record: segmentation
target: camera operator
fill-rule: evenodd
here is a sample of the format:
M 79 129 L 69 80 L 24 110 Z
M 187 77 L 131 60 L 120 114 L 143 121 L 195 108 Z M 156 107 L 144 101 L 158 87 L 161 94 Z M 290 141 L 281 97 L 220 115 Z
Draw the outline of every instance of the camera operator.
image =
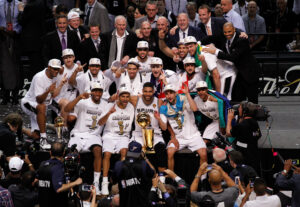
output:
M 246 164 L 250 165 L 254 168 L 256 172 L 260 172 L 260 164 L 258 146 L 258 140 L 261 136 L 261 132 L 257 121 L 254 117 L 256 112 L 255 104 L 245 101 L 240 103 L 238 110 L 238 118 L 239 116 L 238 123 L 234 126 L 232 126 L 232 122 L 234 118 L 235 114 L 233 109 L 228 109 L 228 119 L 227 123 L 226 132 L 227 137 L 231 137 L 231 136 L 236 138 L 236 150 L 240 151 L 243 155 Z
M 300 206 L 300 167 L 295 167 L 297 166 L 292 165 L 292 160 L 288 159 L 290 160 L 286 160 L 284 164 L 284 169 L 281 174 L 279 174 L 276 180 L 276 184 L 280 189 L 285 190 L 292 190 L 292 207 L 296 207 Z M 290 173 L 292 169 L 293 167 L 293 173 L 291 177 L 288 176 Z
M 40 207 L 63 207 L 67 206 L 68 200 L 68 195 L 67 191 L 75 186 L 79 185 L 83 182 L 81 178 L 76 179 L 76 181 L 65 184 L 65 174 L 63 161 L 64 153 L 64 144 L 56 142 L 52 144 L 50 152 L 51 157 L 49 160 L 42 162 L 38 170 L 38 176 L 39 182 L 38 180 L 39 192 L 39 203 Z
M 207 167 L 208 167 L 207 163 L 203 163 L 199 168 L 199 169 L 190 187 L 191 195 L 191 201 L 197 204 L 199 204 L 205 195 L 210 195 L 217 205 L 222 204 L 226 207 L 233 207 L 238 196 L 239 192 L 238 188 L 235 185 L 234 181 L 229 177 L 227 173 L 223 171 L 221 167 L 216 164 L 212 164 L 212 169 L 209 173 L 209 182 L 211 187 L 211 191 L 203 191 L 197 192 L 199 181 L 202 175 L 203 175 L 208 171 Z M 224 180 L 228 187 L 229 188 L 223 188 L 222 185 L 222 181 Z
M 118 183 L 119 190 L 120 196 L 120 207 L 134 206 L 145 207 L 149 206 L 148 200 L 148 196 L 151 188 L 151 182 L 155 172 L 153 168 L 149 164 L 147 160 L 141 159 L 141 155 L 142 147 L 140 143 L 133 141 L 129 143 L 127 155 L 124 161 L 119 161 L 115 164 L 114 171 L 114 178 Z
M 97 206 L 96 199 L 96 190 L 95 186 L 84 184 L 83 184 L 79 186 L 79 189 L 77 195 L 80 200 L 79 205 L 76 205 L 76 207 L 95 207 Z
M 4 118 L 3 123 L 0 124 L 0 141 L 1 139 L 0 146 L 0 150 L 3 151 L 3 155 L 5 155 L 7 160 L 11 159 L 9 158 L 15 155 L 16 151 L 16 132 L 21 128 L 23 124 L 23 120 L 20 114 L 16 113 L 10 113 Z

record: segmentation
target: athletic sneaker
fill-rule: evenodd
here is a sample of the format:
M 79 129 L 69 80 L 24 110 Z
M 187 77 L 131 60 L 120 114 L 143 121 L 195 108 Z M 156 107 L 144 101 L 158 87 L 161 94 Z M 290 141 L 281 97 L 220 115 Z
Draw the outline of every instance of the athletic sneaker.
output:
M 96 195 L 101 195 L 101 192 L 99 187 L 99 183 L 94 183 L 93 185 L 95 186 L 96 190 Z
M 109 195 L 109 189 L 108 191 L 109 183 L 109 182 L 102 181 L 101 192 L 102 195 Z
M 50 150 L 51 149 L 51 145 L 48 143 L 47 138 L 43 137 L 41 137 L 40 140 L 40 148 L 44 150 Z

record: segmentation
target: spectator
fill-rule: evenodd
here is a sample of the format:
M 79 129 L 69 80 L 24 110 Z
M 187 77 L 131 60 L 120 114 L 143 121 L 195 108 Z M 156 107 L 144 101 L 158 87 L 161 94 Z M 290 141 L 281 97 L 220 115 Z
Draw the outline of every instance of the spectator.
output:
M 281 207 L 281 203 L 279 197 L 276 195 L 268 196 L 266 192 L 266 188 L 267 188 L 265 181 L 261 178 L 256 178 L 254 182 L 254 191 L 256 195 L 256 199 L 255 200 L 247 201 L 244 206 L 244 202 L 239 206 L 242 207 L 255 207 L 259 206 L 270 207 Z M 253 188 L 250 187 L 250 184 L 249 184 L 247 191 L 246 195 L 243 200 L 244 201 L 246 201 L 248 199 Z
M 250 1 L 248 4 L 248 14 L 246 14 L 243 16 L 242 17 L 246 28 L 246 32 L 249 36 L 250 49 L 255 50 L 261 49 L 261 44 L 264 39 L 264 34 L 266 34 L 266 27 L 264 18 L 257 14 L 257 5 L 255 1 Z M 258 35 L 250 35 L 256 33 L 260 34 Z
M 24 163 L 23 159 L 22 161 L 19 157 L 11 157 L 9 161 L 9 171 L 10 171 L 5 178 L 6 179 L 1 180 L 0 184 L 5 188 L 8 188 L 10 185 L 15 184 L 19 184 L 21 181 L 21 171 Z
M 197 4 L 194 2 L 188 2 L 186 6 L 188 17 L 189 15 L 189 25 L 195 27 L 197 27 L 200 22 L 199 16 L 197 12 Z
M 72 182 L 65 184 L 65 174 L 63 161 L 64 153 L 64 147 L 62 143 L 56 142 L 52 144 L 50 153 L 51 157 L 49 160 L 42 162 L 38 170 L 38 176 L 39 196 L 39 207 L 51 207 L 55 206 L 59 207 L 63 207 L 67 206 L 68 198 L 68 193 L 67 191 L 76 186 L 82 184 L 82 180 L 83 179 L 79 178 Z
M 97 206 L 96 197 L 96 187 L 94 186 L 89 185 L 85 184 L 83 184 L 79 186 L 79 189 L 77 194 L 80 200 L 80 203 L 78 203 L 77 207 L 95 207 Z M 91 189 L 86 189 L 86 188 L 90 188 Z
M 83 41 L 88 36 L 88 32 L 84 27 L 80 25 L 80 16 L 78 12 L 72 11 L 70 12 L 69 12 L 67 16 L 68 20 L 68 30 L 74 31 L 77 35 L 80 41 Z
M 99 1 L 101 2 L 105 5 L 108 11 L 109 18 L 111 23 L 110 25 L 110 29 L 113 29 L 113 24 L 115 17 L 119 15 L 123 15 L 127 16 L 125 12 L 128 12 L 124 9 L 127 8 L 129 0 L 115 0 L 113 1 L 109 0 L 105 0 L 103 1 Z
M 33 207 L 38 204 L 38 193 L 34 190 L 35 178 L 35 173 L 32 171 L 27 171 L 22 175 L 20 184 L 18 185 L 15 184 L 10 186 L 8 189 L 10 191 L 14 204 L 15 207 Z
M 128 23 L 128 25 L 131 31 L 133 29 L 135 22 L 135 14 L 136 6 L 132 4 L 127 6 L 125 11 L 126 11 L 125 15 Z
M 16 113 L 11 113 L 4 117 L 3 121 L 4 122 L 0 124 L 0 141 L 1 139 L 0 145 L 0 149 L 7 158 L 9 158 L 15 155 L 16 151 L 16 135 L 15 133 L 20 129 L 22 129 L 23 121 L 22 116 Z
M 223 17 L 223 12 L 221 4 L 216 4 L 215 8 L 214 9 L 214 13 L 215 17 Z
M 149 56 L 153 57 L 157 48 L 154 31 L 153 32 L 150 23 L 146 21 L 145 21 L 141 24 L 140 33 L 138 36 L 141 40 L 144 40 L 148 42 L 149 46 Z
M 84 25 L 88 26 L 93 25 L 99 25 L 100 27 L 100 29 L 103 33 L 111 31 L 110 30 L 110 20 L 109 18 L 107 9 L 101 3 L 96 0 L 87 0 L 87 2 L 85 6 L 85 12 L 86 16 L 85 18 Z
M 126 30 L 127 25 L 125 16 L 117 16 L 115 19 L 115 28 L 113 32 L 110 32 L 103 34 L 103 50 L 102 52 L 104 56 L 103 61 L 104 59 L 103 67 L 101 68 L 106 69 L 111 67 L 111 64 L 114 60 L 121 61 L 121 64 L 124 65 L 127 63 L 130 57 L 135 57 L 136 55 L 136 50 L 137 38 L 135 34 L 131 32 Z
M 221 0 L 221 5 L 224 16 L 224 17 L 227 21 L 232 23 L 234 27 L 239 29 L 243 31 L 243 32 L 247 31 L 245 29 L 244 23 L 241 16 L 236 12 L 233 9 L 232 0 Z
M 157 3 L 154 1 L 148 1 L 145 8 L 147 15 L 141 18 L 137 19 L 136 19 L 134 27 L 134 31 L 141 27 L 142 22 L 147 21 L 151 24 L 151 28 L 155 28 L 156 26 L 157 21 L 158 17 L 157 13 L 158 13 Z
M 238 0 L 237 2 L 233 4 L 233 10 L 239 14 L 241 16 L 243 16 L 247 14 L 248 10 L 248 2 L 245 0 Z
M 1 206 L 6 207 L 14 207 L 13 201 L 11 195 L 9 191 L 1 186 L 0 187 L 0 202 Z
M 145 16 L 146 14 L 145 10 L 139 6 L 137 6 L 135 10 L 134 16 L 135 20 Z
M 284 169 L 281 174 L 280 173 L 276 180 L 276 184 L 280 189 L 285 190 L 291 190 L 292 192 L 292 207 L 298 207 L 300 204 L 300 199 L 299 195 L 300 191 L 300 168 L 292 165 L 292 160 L 286 160 L 284 164 Z M 287 177 L 290 172 L 293 167 L 294 169 L 294 171 L 291 177 L 289 178 Z
M 75 54 L 75 58 L 78 54 L 78 51 L 79 39 L 77 35 L 74 31 L 69 31 L 67 30 L 68 26 L 68 21 L 66 16 L 58 16 L 56 19 L 56 24 L 57 28 L 56 30 L 49 33 L 44 37 L 43 48 L 42 52 L 45 66 L 49 61 L 51 59 L 57 59 L 61 60 L 62 51 L 67 48 L 72 49 Z
M 185 5 L 187 5 L 187 0 L 165 0 L 166 8 L 167 10 L 172 12 L 176 17 L 181 13 L 185 13 L 187 12 L 186 9 Z
M 151 180 L 154 175 L 154 171 L 148 163 L 147 160 L 140 159 L 142 147 L 138 142 L 133 141 L 129 143 L 127 155 L 125 161 L 119 161 L 115 164 L 114 171 L 114 175 L 115 179 L 118 183 L 119 188 L 120 192 L 120 207 L 135 206 L 143 207 L 148 205 L 148 197 L 151 187 Z
M 3 0 L 0 4 L 0 63 L 1 85 L 1 92 L 3 93 L 1 105 L 7 105 L 10 101 L 11 97 L 13 105 L 18 104 L 18 92 L 20 85 L 21 81 L 20 66 L 20 51 L 21 51 L 19 35 L 21 31 L 21 26 L 19 23 L 17 18 L 19 14 L 19 1 Z M 12 96 L 9 95 L 12 90 Z
M 205 192 L 206 191 L 197 192 L 197 189 L 199 181 L 202 175 L 204 175 L 207 171 L 207 163 L 203 163 L 199 168 L 199 169 L 190 187 L 191 195 L 191 201 L 198 204 L 202 200 L 205 195 L 207 195 L 211 196 L 214 201 L 215 201 L 217 205 L 223 204 L 223 206 L 228 207 L 233 207 L 236 199 L 237 199 L 239 190 L 238 189 L 235 185 L 234 181 L 223 171 L 221 167 L 216 164 L 212 164 L 213 169 L 209 172 L 209 182 L 211 187 L 211 191 Z M 228 187 L 224 189 L 222 186 L 222 181 L 224 180 Z
M 163 16 L 167 18 L 171 27 L 174 27 L 175 26 L 177 22 L 176 21 L 176 17 L 171 11 L 167 10 L 165 4 L 165 0 L 157 0 L 158 14 L 159 16 Z
M 216 164 L 217 164 L 228 174 L 232 171 L 232 167 L 231 167 L 229 162 L 227 158 L 226 151 L 224 149 L 220 148 L 214 148 L 212 154 L 213 152 L 213 158 Z

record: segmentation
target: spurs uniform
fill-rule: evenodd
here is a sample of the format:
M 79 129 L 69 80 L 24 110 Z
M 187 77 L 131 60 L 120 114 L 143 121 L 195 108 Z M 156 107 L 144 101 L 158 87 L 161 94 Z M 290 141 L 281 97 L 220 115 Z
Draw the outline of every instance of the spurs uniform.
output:
M 99 119 L 103 116 L 104 110 L 108 103 L 105 100 L 101 99 L 99 104 L 93 102 L 91 98 L 87 99 L 83 99 L 78 102 L 75 107 L 73 115 L 77 116 L 77 120 L 73 130 L 71 132 L 71 138 L 68 145 L 70 148 L 73 144 L 77 144 L 76 149 L 80 152 L 86 152 L 90 151 L 90 147 L 94 145 L 98 145 L 102 146 L 102 141 L 100 136 L 103 127 L 99 126 L 98 123 Z
M 102 99 L 107 100 L 110 98 L 109 91 L 109 86 L 111 85 L 112 81 L 104 75 L 102 71 L 100 70 L 98 73 L 97 77 L 93 77 L 89 70 L 85 73 L 81 74 L 81 75 L 76 77 L 77 87 L 78 90 L 80 94 L 84 93 L 85 92 L 90 92 L 91 86 L 93 82 L 97 82 L 104 86 Z
M 140 72 L 143 76 L 147 76 L 145 75 L 152 72 L 150 65 L 151 61 L 151 57 L 148 56 L 146 61 L 144 62 L 139 61 L 138 56 L 137 56 L 133 59 L 140 65 L 139 74 Z
M 151 104 L 147 105 L 144 102 L 142 98 L 139 98 L 136 106 L 135 113 L 136 118 L 135 119 L 135 129 L 132 134 L 132 139 L 133 139 L 137 142 L 138 142 L 142 145 L 144 145 L 144 142 L 142 133 L 142 129 L 137 122 L 137 115 L 142 112 L 145 112 L 149 114 L 151 119 L 151 128 L 154 129 L 154 145 L 155 145 L 160 142 L 164 143 L 161 130 L 159 127 L 158 121 L 155 119 L 154 115 L 154 111 L 159 111 L 158 104 L 158 100 L 155 96 Z
M 71 85 L 67 82 L 67 83 L 62 86 L 64 87 L 62 87 L 59 95 L 53 99 L 58 103 L 62 97 L 70 101 L 76 98 L 77 94 L 77 89 Z M 66 74 L 66 78 L 69 79 L 78 66 L 77 64 L 74 64 L 73 68 L 69 69 L 64 65 L 63 66 L 64 70 L 63 74 L 58 74 L 57 79 L 57 86 L 61 81 Z M 84 73 L 83 72 L 79 72 L 78 74 L 77 72 L 77 77 Z
M 195 72 L 194 77 L 190 80 L 188 80 L 187 72 L 184 72 L 179 75 L 178 82 L 180 84 L 175 84 L 179 86 L 178 91 L 179 89 L 179 93 L 181 93 L 181 89 L 183 88 L 183 84 L 186 84 L 188 87 L 190 92 L 197 92 L 196 87 L 196 83 L 199 81 L 205 80 L 205 76 L 203 72 L 202 74 L 202 71 L 198 71 L 200 72 Z
M 113 73 L 113 77 L 116 84 L 117 89 L 119 89 L 121 87 L 125 86 L 130 89 L 131 95 L 137 95 L 142 94 L 142 90 L 144 81 L 144 77 L 142 74 L 138 73 L 137 73 L 135 78 L 131 80 L 129 77 L 128 73 L 126 70 L 125 72 L 121 74 L 120 78 L 115 78 L 115 76 Z
M 36 74 L 33 78 L 29 89 L 25 96 L 21 101 L 21 107 L 24 112 L 28 115 L 30 116 L 31 125 L 31 129 L 32 131 L 36 130 L 40 130 L 39 129 L 37 122 L 37 115 L 36 108 L 38 104 L 36 100 L 36 97 L 44 93 L 53 83 L 57 81 L 56 77 L 52 79 L 48 78 L 46 74 L 46 69 L 44 69 Z M 51 93 L 48 93 L 48 95 L 44 102 L 45 105 L 48 106 L 52 103 Z
M 181 95 L 176 95 L 176 104 L 172 105 L 169 104 L 161 106 L 160 111 L 163 122 L 166 118 L 172 128 L 179 143 L 179 150 L 180 150 L 186 147 L 190 149 L 191 151 L 195 151 L 201 148 L 207 148 L 195 123 L 194 114 L 189 105 L 188 101 L 185 96 Z M 176 147 L 171 145 L 168 147 Z
M 205 129 L 203 133 L 203 138 L 206 139 L 212 139 L 217 137 L 215 133 L 220 131 L 219 124 L 219 119 L 218 102 L 208 100 L 204 102 L 199 96 L 197 96 L 193 99 L 196 103 L 198 109 L 202 114 L 206 116 L 210 119 L 212 119 L 212 123 L 209 124 Z
M 128 148 L 129 141 L 132 125 L 134 118 L 134 108 L 132 104 L 128 103 L 125 109 L 120 109 L 116 103 L 115 107 L 116 111 L 114 113 L 110 114 L 109 118 L 107 120 L 104 130 L 102 138 L 103 142 L 103 152 L 119 153 L 119 151 L 123 148 Z M 103 116 L 107 114 L 107 113 L 113 106 L 113 104 L 107 104 L 105 107 L 105 112 Z

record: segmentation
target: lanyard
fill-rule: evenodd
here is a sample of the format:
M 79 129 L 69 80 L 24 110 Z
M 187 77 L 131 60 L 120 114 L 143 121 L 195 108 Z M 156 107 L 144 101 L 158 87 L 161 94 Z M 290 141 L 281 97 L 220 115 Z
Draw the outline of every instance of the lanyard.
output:
M 5 18 L 7 21 L 7 13 L 8 5 L 6 9 L 6 5 L 7 1 L 5 0 L 4 3 L 4 8 Z M 14 18 L 15 8 L 15 0 L 14 0 L 9 4 L 13 4 L 13 12 L 11 16 L 11 20 L 12 19 Z

